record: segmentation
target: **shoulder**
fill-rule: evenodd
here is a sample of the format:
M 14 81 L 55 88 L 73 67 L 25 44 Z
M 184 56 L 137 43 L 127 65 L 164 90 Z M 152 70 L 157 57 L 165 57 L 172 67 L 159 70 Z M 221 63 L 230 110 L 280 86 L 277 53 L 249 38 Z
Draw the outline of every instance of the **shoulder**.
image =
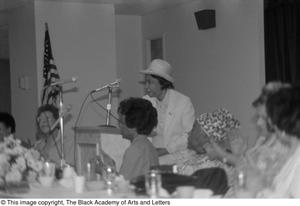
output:
M 140 139 L 139 139 L 135 142 L 133 146 L 142 150 L 143 151 L 147 148 L 154 148 L 154 147 L 150 141 L 146 138 L 142 138 Z
M 155 98 L 151 97 L 148 95 L 144 95 L 142 98 L 147 100 L 151 102 L 154 107 L 155 105 Z
M 187 96 L 178 91 L 173 89 L 169 89 L 169 92 L 168 90 L 170 97 L 170 99 L 176 99 L 177 101 L 184 102 L 191 102 L 191 101 L 190 97 Z
M 127 151 L 129 151 L 126 153 L 131 154 L 135 154 L 140 153 L 138 154 L 143 154 L 150 150 L 155 150 L 155 149 L 151 142 L 146 138 L 144 139 L 139 139 L 137 140 L 133 143 L 131 145 L 128 149 Z

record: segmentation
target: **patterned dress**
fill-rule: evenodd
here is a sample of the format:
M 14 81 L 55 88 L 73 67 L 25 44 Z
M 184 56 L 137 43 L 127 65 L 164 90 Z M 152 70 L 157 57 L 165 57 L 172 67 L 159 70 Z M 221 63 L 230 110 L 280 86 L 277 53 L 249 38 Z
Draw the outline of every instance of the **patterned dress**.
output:
M 216 167 L 224 169 L 227 175 L 228 185 L 232 186 L 233 182 L 233 178 L 234 168 L 218 160 L 212 160 L 205 154 L 198 154 L 195 152 L 191 150 L 183 150 L 177 152 L 173 154 L 173 160 L 178 169 L 178 173 L 184 175 L 191 175 L 198 170 L 207 168 L 211 168 Z

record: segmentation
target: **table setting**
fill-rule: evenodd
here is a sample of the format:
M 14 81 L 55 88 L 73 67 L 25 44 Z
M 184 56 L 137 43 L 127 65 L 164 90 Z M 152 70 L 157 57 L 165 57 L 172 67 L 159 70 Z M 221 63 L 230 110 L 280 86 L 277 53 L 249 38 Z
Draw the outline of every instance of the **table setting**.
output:
M 3 198 L 74 198 L 83 199 L 88 198 L 92 199 L 97 198 L 113 199 L 118 198 L 129 198 L 133 199 L 140 198 L 206 198 L 220 198 L 220 196 L 213 196 L 213 192 L 208 189 L 200 189 L 186 182 L 186 185 L 182 182 L 187 180 L 186 177 L 181 177 L 177 183 L 172 183 L 172 188 L 170 193 L 170 188 L 163 188 L 167 185 L 162 183 L 162 177 L 160 173 L 156 171 L 156 177 L 151 177 L 151 171 L 143 177 L 144 182 L 135 182 L 133 181 L 129 182 L 122 177 L 115 174 L 104 175 L 100 178 L 92 179 L 88 179 L 89 176 L 76 174 L 74 168 L 70 166 L 66 166 L 63 171 L 62 178 L 60 179 L 56 179 L 55 174 L 55 165 L 49 162 L 45 162 L 39 176 L 36 181 L 28 183 L 23 190 L 6 190 L 0 192 L 0 197 Z M 170 180 L 168 180 L 168 184 L 170 185 Z M 162 176 L 165 180 L 165 175 Z
M 77 174 L 75 170 L 72 166 L 66 164 L 62 169 L 57 169 L 54 163 L 43 159 L 37 151 L 31 148 L 26 148 L 22 146 L 20 140 L 14 139 L 12 136 L 5 139 L 0 145 L 0 198 L 206 198 L 213 197 L 213 193 L 210 189 L 197 188 L 193 183 L 198 178 L 169 173 L 164 173 L 158 170 L 150 170 L 148 174 L 139 177 L 132 181 L 125 180 L 123 176 L 117 174 L 114 168 L 107 166 L 101 170 L 101 174 L 91 169 L 90 165 L 87 165 L 87 169 L 81 174 Z

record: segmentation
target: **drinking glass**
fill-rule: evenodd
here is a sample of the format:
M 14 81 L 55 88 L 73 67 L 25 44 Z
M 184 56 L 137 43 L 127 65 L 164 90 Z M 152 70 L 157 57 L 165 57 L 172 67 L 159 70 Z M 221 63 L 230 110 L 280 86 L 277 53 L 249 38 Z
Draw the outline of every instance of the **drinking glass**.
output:
M 45 162 L 43 165 L 43 167 L 39 175 L 39 181 L 42 185 L 46 187 L 50 187 L 52 185 L 55 175 L 55 164 L 50 162 Z
M 108 165 L 107 164 L 104 168 L 103 166 L 102 176 L 104 181 L 105 181 L 107 189 L 109 190 L 113 190 L 115 185 L 116 173 L 115 168 Z
M 155 198 L 159 197 L 159 191 L 161 187 L 162 184 L 161 179 L 161 174 L 156 170 L 150 170 L 150 172 L 149 173 L 145 175 L 145 185 L 147 194 L 151 197 L 149 198 Z

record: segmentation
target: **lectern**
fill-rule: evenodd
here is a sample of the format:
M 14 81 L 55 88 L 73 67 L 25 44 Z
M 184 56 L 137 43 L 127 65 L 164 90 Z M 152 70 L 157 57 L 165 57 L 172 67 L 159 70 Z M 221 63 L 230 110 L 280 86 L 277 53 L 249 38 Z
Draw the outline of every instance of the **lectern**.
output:
M 130 143 L 127 139 L 123 139 L 119 129 L 111 127 L 93 127 L 83 126 L 74 128 L 76 138 L 75 141 L 75 150 L 76 166 L 76 170 L 79 174 L 83 174 L 86 168 L 85 168 L 88 162 L 97 155 L 99 155 L 101 150 L 102 150 L 115 160 L 117 169 L 119 171 L 122 161 L 122 159 L 126 149 L 129 147 Z

